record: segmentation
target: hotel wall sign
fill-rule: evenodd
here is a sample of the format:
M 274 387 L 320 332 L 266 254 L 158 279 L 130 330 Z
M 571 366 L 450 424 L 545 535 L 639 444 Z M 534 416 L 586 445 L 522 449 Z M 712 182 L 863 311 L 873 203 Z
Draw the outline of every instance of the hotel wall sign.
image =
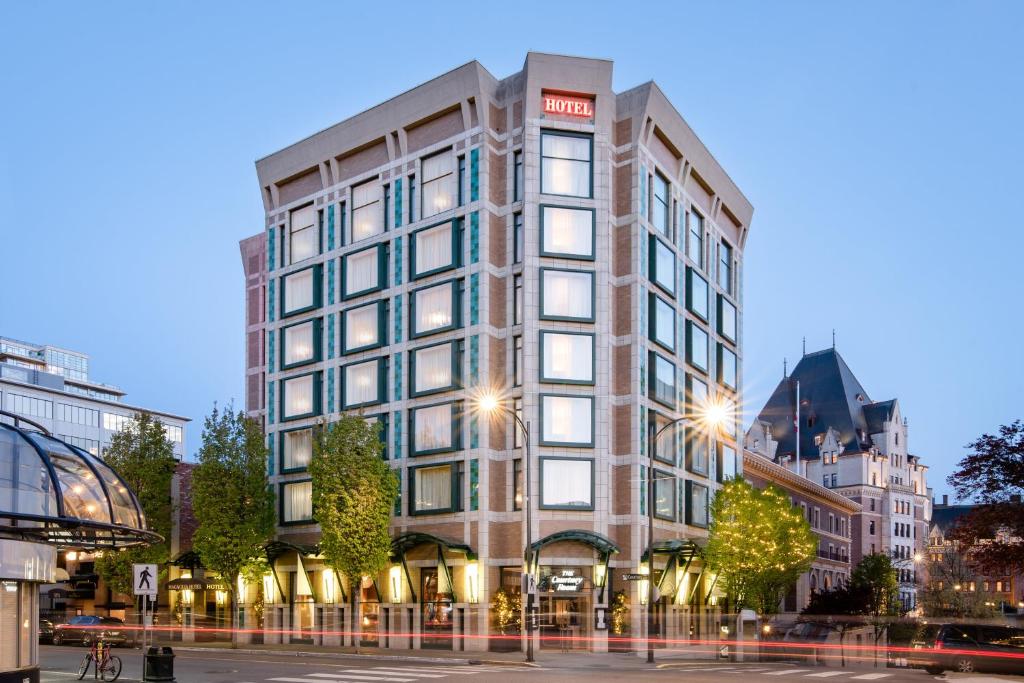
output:
M 583 587 L 584 577 L 578 574 L 573 570 L 561 570 L 558 574 L 552 575 L 549 579 L 549 585 L 551 590 L 558 592 L 577 592 Z
M 592 119 L 594 115 L 594 104 L 592 99 L 548 93 L 542 93 L 543 104 L 542 108 L 544 113 L 558 115 Z

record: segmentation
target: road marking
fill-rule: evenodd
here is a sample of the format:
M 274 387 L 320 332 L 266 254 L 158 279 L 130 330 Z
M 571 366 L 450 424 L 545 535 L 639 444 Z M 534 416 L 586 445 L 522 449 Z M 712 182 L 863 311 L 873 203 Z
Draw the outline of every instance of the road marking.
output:
M 347 679 L 369 681 L 378 681 L 392 683 L 411 683 L 417 680 L 414 678 L 405 678 L 397 677 L 389 672 L 383 672 L 377 674 L 363 670 L 347 670 L 334 673 L 317 673 L 305 674 L 314 680 L 327 679 L 336 679 L 340 678 Z
M 851 677 L 855 680 L 874 680 L 878 679 L 892 676 L 894 674 L 884 673 L 871 673 Z
M 771 669 L 763 668 L 744 668 L 742 669 L 705 669 L 708 671 L 721 671 L 722 673 L 735 674 L 742 674 L 756 672 L 768 671 Z
M 375 667 L 375 670 L 380 670 L 388 673 L 393 672 L 397 674 L 405 675 L 420 678 L 444 678 L 447 674 L 426 673 L 418 671 L 413 671 L 406 668 L 398 667 L 391 668 L 387 667 Z
M 371 682 L 394 683 L 410 683 L 417 679 L 380 676 L 355 675 L 344 673 L 336 674 L 309 674 L 305 677 L 279 677 L 267 679 L 267 680 L 283 683 L 324 683 L 328 682 L 361 683 Z
M 799 673 L 804 673 L 812 671 L 808 669 L 787 669 L 785 670 L 775 671 L 764 674 L 764 675 L 773 676 L 789 675 Z
M 478 673 L 485 673 L 481 670 L 467 670 L 469 666 L 462 666 L 458 667 L 401 667 L 402 671 L 407 671 L 411 673 L 416 672 L 430 673 L 439 672 L 444 674 L 467 675 L 474 675 Z M 387 669 L 394 670 L 396 667 L 374 667 L 375 670 L 382 670 Z
M 835 676 L 842 675 L 848 673 L 844 671 L 827 671 L 823 672 L 810 674 L 805 677 L 814 677 L 827 678 Z

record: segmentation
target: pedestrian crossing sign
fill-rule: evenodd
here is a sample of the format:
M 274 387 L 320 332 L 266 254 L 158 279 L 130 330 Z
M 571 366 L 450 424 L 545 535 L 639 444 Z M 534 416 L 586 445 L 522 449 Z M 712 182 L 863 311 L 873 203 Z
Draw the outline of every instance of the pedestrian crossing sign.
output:
M 157 597 L 157 564 L 137 563 L 133 565 L 133 594 L 136 596 L 144 596 Z

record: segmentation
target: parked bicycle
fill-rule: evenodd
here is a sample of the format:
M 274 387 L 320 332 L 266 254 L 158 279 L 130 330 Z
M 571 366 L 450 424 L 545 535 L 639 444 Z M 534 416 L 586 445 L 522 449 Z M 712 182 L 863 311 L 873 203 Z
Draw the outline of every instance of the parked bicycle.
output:
M 84 679 L 89 670 L 90 664 L 94 664 L 94 679 L 106 681 L 115 681 L 120 675 L 122 668 L 121 658 L 110 654 L 111 647 L 105 643 L 102 633 L 98 638 L 92 643 L 89 653 L 85 655 L 78 671 L 78 680 Z

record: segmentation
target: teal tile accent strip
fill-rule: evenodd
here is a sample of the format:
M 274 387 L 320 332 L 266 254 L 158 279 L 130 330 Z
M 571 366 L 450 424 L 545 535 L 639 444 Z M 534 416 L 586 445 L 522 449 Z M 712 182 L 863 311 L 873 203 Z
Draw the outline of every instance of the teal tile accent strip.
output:
M 402 179 L 400 177 L 394 181 L 394 227 L 400 227 L 402 224 L 403 198 L 402 185 L 403 187 Z
M 327 236 L 327 247 L 328 251 L 333 250 L 335 246 L 335 204 L 330 204 L 327 208 L 327 221 L 328 225 Z
M 269 371 L 273 372 L 276 366 L 275 359 L 275 331 L 270 329 L 267 333 L 267 345 L 268 353 L 267 362 Z
M 470 325 L 477 325 L 479 322 L 479 273 L 473 273 L 470 277 Z
M 402 294 L 395 295 L 394 312 L 394 339 L 393 343 L 400 343 L 402 339 L 403 328 L 402 323 Z
M 648 197 L 647 188 L 647 170 L 645 165 L 641 164 L 640 169 L 640 177 L 639 181 L 640 195 L 640 214 L 642 218 L 646 219 L 647 215 L 647 201 Z
M 479 432 L 478 419 L 476 414 L 471 414 L 469 427 L 470 429 L 470 449 L 475 449 L 479 447 Z
M 470 153 L 470 201 L 477 201 L 479 198 L 479 148 L 473 148 Z
M 402 249 L 402 238 L 398 237 L 395 241 L 394 255 L 395 269 L 395 280 L 394 284 L 398 285 L 402 284 L 402 264 L 403 260 Z
M 475 211 L 470 214 L 470 263 L 475 264 L 479 262 L 479 243 L 480 239 L 479 232 L 479 213 Z
M 474 388 L 479 382 L 479 335 L 472 335 L 470 338 L 470 377 L 469 386 Z
M 402 356 L 401 352 L 393 355 L 394 377 L 394 401 L 402 401 L 403 385 Z
M 268 321 L 273 322 L 275 319 L 275 303 L 276 299 L 275 292 L 275 287 L 276 279 L 271 278 L 268 284 L 268 299 L 267 303 L 268 317 Z
M 646 516 L 647 492 L 648 487 L 647 484 L 648 468 L 642 464 L 640 467 L 640 516 Z
M 267 267 L 268 271 L 273 271 L 275 266 L 275 249 L 276 241 L 275 237 L 276 231 L 274 227 L 270 227 L 268 231 L 267 258 L 268 258 Z
M 640 428 L 639 432 L 640 436 L 640 446 L 639 451 L 642 456 L 646 456 L 647 436 L 647 408 L 644 406 L 640 406 Z
M 327 316 L 327 326 L 326 341 L 327 355 L 328 359 L 334 359 L 335 319 L 336 314 L 332 313 Z
M 472 459 L 470 463 L 470 507 L 471 511 L 476 511 L 479 507 L 479 459 Z
M 329 369 L 327 372 L 327 411 L 332 414 L 335 410 L 335 373 L 334 369 Z
M 328 261 L 328 270 L 327 274 L 328 286 L 327 288 L 328 292 L 328 304 L 335 304 L 335 267 L 336 263 L 334 258 Z
M 401 459 L 402 433 L 402 425 L 401 412 L 396 410 L 393 414 L 393 421 L 392 419 L 394 436 L 394 448 L 392 456 L 392 459 Z
M 273 424 L 275 420 L 275 382 L 269 381 L 267 389 L 267 413 L 268 417 L 267 422 L 269 424 Z
M 274 476 L 275 472 L 275 452 L 274 445 L 276 434 L 270 434 L 267 439 L 267 476 Z
M 394 506 L 394 516 L 401 516 L 402 506 L 402 470 L 399 468 L 395 470 L 396 477 L 398 484 L 397 493 Z

